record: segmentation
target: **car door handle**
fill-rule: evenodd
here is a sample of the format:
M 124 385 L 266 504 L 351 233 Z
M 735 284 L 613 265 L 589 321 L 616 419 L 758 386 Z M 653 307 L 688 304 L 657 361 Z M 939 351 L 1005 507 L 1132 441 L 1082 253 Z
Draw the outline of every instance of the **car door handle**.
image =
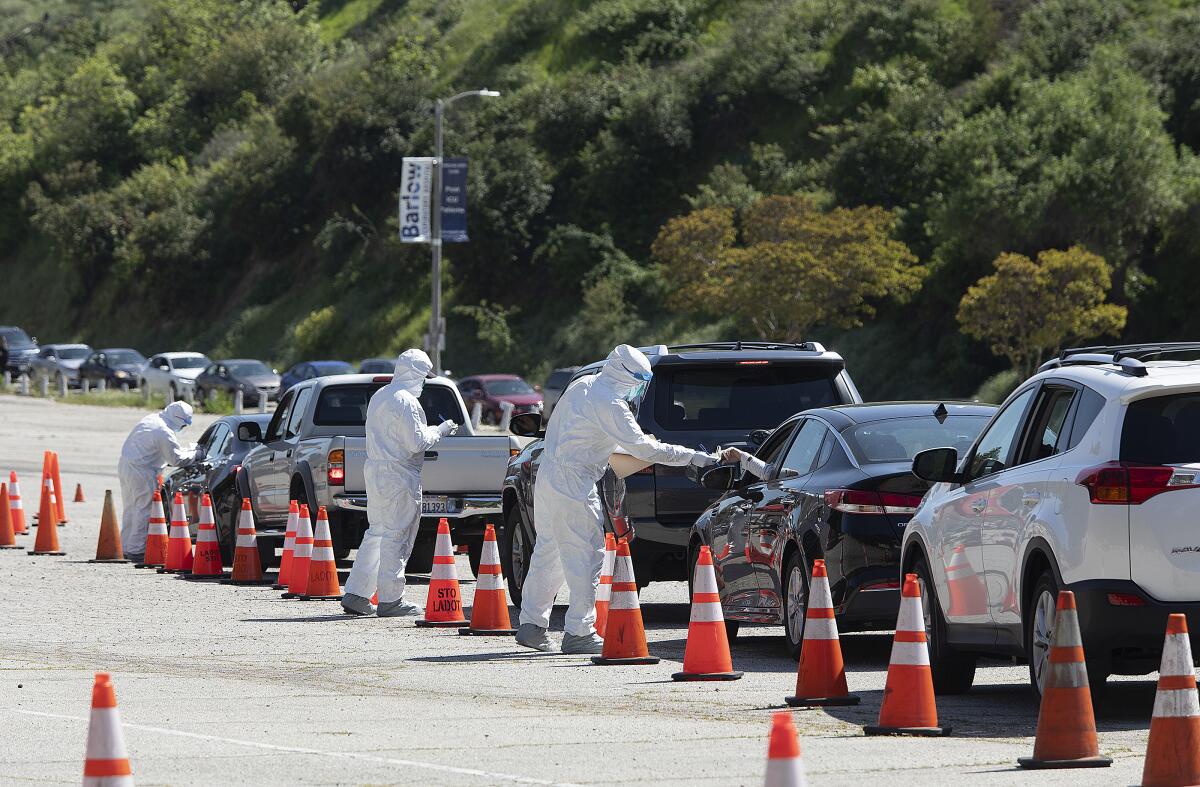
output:
M 424 454 L 424 461 L 436 461 L 438 458 L 438 451 L 426 451 Z
M 977 514 L 982 514 L 987 506 L 986 498 L 981 498 L 971 502 L 971 510 Z

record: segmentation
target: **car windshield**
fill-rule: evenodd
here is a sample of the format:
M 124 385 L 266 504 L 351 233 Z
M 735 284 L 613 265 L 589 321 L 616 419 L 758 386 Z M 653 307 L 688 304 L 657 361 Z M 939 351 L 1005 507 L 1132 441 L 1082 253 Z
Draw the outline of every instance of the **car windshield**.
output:
M 516 395 L 533 394 L 537 392 L 523 379 L 518 378 L 514 379 L 509 379 L 489 381 L 483 385 L 489 394 L 495 396 Z
M 930 448 L 955 447 L 961 456 L 967 451 L 988 421 L 988 416 L 949 416 L 942 423 L 933 415 L 893 419 L 863 424 L 846 430 L 842 434 L 858 462 L 862 464 L 911 461 L 916 453 Z
M 816 407 L 840 404 L 834 382 L 839 369 L 830 366 L 767 364 L 761 365 L 725 365 L 713 367 L 656 370 L 652 385 L 657 386 L 655 416 L 666 430 L 748 430 L 774 427 L 796 412 Z
M 11 328 L 0 331 L 0 335 L 5 339 L 10 346 L 31 344 L 32 342 L 29 336 L 20 328 Z
M 385 384 L 375 383 L 331 386 L 322 390 L 314 414 L 313 423 L 318 426 L 365 426 L 367 408 L 370 398 Z M 463 416 L 454 392 L 440 385 L 431 385 L 424 388 L 419 398 L 428 425 L 436 425 L 445 420 L 452 420 L 462 424 Z
M 106 353 L 107 361 L 110 366 L 144 364 L 146 359 L 139 353 L 131 350 L 123 350 L 121 351 L 109 351 Z
M 72 360 L 84 358 L 92 351 L 86 347 L 70 347 L 68 348 L 59 348 L 56 353 L 60 359 L 67 360 Z
M 188 369 L 201 368 L 207 366 L 210 362 L 205 356 L 187 356 L 172 358 L 171 365 L 176 369 Z
M 271 370 L 262 363 L 257 361 L 248 361 L 227 364 L 231 375 L 238 376 L 259 376 L 272 374 Z

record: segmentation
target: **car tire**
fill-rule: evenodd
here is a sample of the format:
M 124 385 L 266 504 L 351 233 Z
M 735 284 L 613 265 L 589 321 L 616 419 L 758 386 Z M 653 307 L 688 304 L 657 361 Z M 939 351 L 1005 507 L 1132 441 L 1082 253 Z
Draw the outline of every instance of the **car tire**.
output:
M 471 570 L 475 578 L 478 579 L 482 557 L 483 545 L 483 540 L 468 542 L 468 557 Z
M 794 660 L 799 660 L 803 643 L 803 636 L 809 598 L 810 580 L 807 568 L 808 563 L 802 551 L 798 550 L 791 554 L 785 563 L 781 586 L 783 590 L 782 606 L 785 649 Z
M 507 512 L 499 544 L 502 568 L 505 574 L 511 600 L 513 604 L 519 606 L 521 602 L 521 590 L 528 571 L 529 561 L 532 555 L 532 546 L 522 525 L 521 517 L 515 505 Z
M 221 488 L 214 496 L 213 507 L 214 518 L 217 528 L 218 545 L 223 565 L 232 566 L 233 562 L 237 531 L 237 521 L 241 507 L 235 486 L 231 483 Z
M 1059 589 L 1054 575 L 1048 571 L 1041 575 L 1035 583 L 1026 618 L 1023 623 L 1031 687 L 1036 695 L 1040 697 L 1057 613 L 1057 598 Z M 1098 702 L 1103 697 L 1109 674 L 1109 664 L 1093 655 L 1086 662 L 1089 686 L 1094 701 Z
M 405 567 L 405 574 L 429 573 L 432 569 L 436 543 L 435 539 L 427 537 L 423 538 L 419 537 L 414 541 L 414 546 Z
M 923 557 L 918 557 L 912 565 L 911 572 L 917 575 L 921 591 L 922 604 L 934 690 L 938 694 L 963 694 L 971 688 L 976 671 L 977 655 L 954 649 L 947 643 L 947 625 L 938 603 L 929 568 Z

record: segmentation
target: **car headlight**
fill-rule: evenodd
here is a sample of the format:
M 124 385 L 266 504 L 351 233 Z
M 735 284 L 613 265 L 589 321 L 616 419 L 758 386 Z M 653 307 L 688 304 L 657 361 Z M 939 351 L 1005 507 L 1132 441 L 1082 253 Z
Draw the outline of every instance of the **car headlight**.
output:
M 128 377 L 128 373 L 121 371 L 116 371 L 114 376 L 119 379 L 124 379 Z

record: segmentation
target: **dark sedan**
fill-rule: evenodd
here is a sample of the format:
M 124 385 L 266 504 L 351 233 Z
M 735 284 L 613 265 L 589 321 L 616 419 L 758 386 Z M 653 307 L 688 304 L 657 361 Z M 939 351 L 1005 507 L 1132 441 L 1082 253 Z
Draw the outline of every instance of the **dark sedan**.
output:
M 755 455 L 768 465 L 764 480 L 731 466 L 714 467 L 702 476 L 704 486 L 727 490 L 696 522 L 689 550 L 693 570 L 702 543 L 711 547 L 727 628 L 733 636 L 741 623 L 783 625 L 788 650 L 797 658 L 802 642 L 812 560 L 825 558 L 835 608 L 842 631 L 893 629 L 899 604 L 900 546 L 903 530 L 930 485 L 911 473 L 912 456 L 926 448 L 951 446 L 966 450 L 997 408 L 989 405 L 929 402 L 850 405 L 807 410 L 786 420 L 763 442 Z
M 323 377 L 355 373 L 352 365 L 344 361 L 330 360 L 323 360 L 298 363 L 285 371 L 281 378 L 281 392 L 285 392 L 296 384 L 305 380 Z
M 277 401 L 280 395 L 280 385 L 281 379 L 277 372 L 265 365 L 262 361 L 250 359 L 227 359 L 212 363 L 196 377 L 196 397 L 203 403 L 213 392 L 223 392 L 232 397 L 240 389 L 243 394 L 243 403 L 247 406 L 258 405 L 261 398 L 265 397 L 269 401 Z
M 139 351 L 128 348 L 106 348 L 91 353 L 80 366 L 78 376 L 81 381 L 88 381 L 92 386 L 101 380 L 105 381 L 106 387 L 124 389 L 136 388 L 140 373 L 147 360 Z

